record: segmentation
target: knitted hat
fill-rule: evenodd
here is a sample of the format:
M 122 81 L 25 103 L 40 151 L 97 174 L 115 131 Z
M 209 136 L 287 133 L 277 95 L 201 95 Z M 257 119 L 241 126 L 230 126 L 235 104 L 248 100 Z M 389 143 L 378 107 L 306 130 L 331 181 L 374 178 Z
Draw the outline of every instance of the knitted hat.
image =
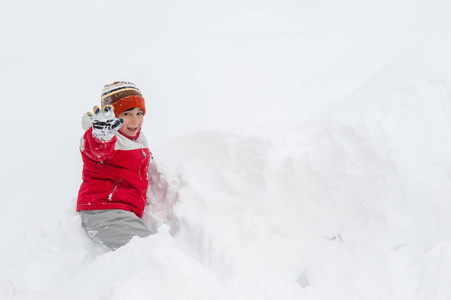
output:
M 117 116 L 121 113 L 127 110 L 132 108 L 137 107 L 142 109 L 144 114 L 146 113 L 145 105 L 145 101 L 139 89 L 131 82 L 118 81 L 111 84 L 105 85 L 102 92 L 101 102 L 102 106 L 107 105 L 113 105 L 115 115 Z

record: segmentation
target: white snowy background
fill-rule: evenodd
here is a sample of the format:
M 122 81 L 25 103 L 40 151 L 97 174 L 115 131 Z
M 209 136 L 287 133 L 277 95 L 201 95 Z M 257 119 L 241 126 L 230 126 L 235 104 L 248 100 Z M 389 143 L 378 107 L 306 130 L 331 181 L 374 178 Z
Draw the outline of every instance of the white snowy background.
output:
M 55 1 L 18 0 L 1 2 L 0 23 L 1 146 L 0 151 L 0 299 L 451 299 L 451 2 L 435 0 L 331 1 L 327 0 L 129 1 Z M 98 103 L 103 85 L 116 80 L 134 81 L 145 95 L 148 109 L 144 128 L 156 161 L 152 169 L 152 205 L 145 213 L 145 220 L 159 232 L 145 239 L 137 239 L 112 253 L 93 243 L 85 236 L 74 208 L 81 179 L 81 157 L 78 149 L 82 115 Z

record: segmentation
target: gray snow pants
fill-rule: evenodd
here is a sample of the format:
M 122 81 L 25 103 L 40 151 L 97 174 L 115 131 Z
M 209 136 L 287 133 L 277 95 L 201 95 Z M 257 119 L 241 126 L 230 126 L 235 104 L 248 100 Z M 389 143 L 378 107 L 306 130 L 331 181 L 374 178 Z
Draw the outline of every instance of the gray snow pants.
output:
M 114 209 L 110 210 L 102 210 L 80 211 L 79 213 L 82 219 L 82 224 L 88 236 L 94 241 L 114 250 L 128 243 L 133 236 L 145 237 L 150 235 L 154 232 L 139 218 L 135 214 L 131 212 L 119 209 Z

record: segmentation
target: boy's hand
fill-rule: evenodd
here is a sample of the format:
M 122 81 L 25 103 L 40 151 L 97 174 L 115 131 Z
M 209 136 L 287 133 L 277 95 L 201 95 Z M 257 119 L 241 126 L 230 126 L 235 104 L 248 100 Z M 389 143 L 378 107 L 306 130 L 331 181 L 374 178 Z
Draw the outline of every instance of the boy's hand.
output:
M 106 105 L 100 108 L 96 105 L 93 109 L 93 114 L 88 112 L 87 114 L 90 118 L 92 122 L 93 131 L 93 135 L 99 140 L 108 141 L 112 139 L 116 133 L 122 126 L 124 123 L 124 119 L 117 119 L 114 114 L 114 107 L 110 105 Z

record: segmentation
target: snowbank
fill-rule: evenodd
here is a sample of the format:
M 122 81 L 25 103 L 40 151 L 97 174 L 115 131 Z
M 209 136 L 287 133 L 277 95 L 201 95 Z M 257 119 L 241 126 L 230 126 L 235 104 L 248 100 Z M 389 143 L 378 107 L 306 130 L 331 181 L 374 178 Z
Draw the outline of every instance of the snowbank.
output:
M 146 222 L 158 228 L 158 234 L 144 239 L 137 239 L 115 252 L 109 252 L 89 241 L 80 227 L 80 220 L 72 208 L 52 227 L 43 230 L 19 244 L 10 246 L 2 257 L 1 298 L 91 299 L 362 299 L 444 299 L 451 296 L 449 285 L 451 214 L 451 158 L 449 154 L 451 150 L 451 82 L 444 80 L 432 80 L 371 103 L 357 115 L 335 114 L 301 126 L 249 134 L 218 132 L 201 132 L 185 136 L 164 147 L 153 149 L 156 163 L 151 174 L 154 184 L 151 191 L 154 200 L 145 217 Z

